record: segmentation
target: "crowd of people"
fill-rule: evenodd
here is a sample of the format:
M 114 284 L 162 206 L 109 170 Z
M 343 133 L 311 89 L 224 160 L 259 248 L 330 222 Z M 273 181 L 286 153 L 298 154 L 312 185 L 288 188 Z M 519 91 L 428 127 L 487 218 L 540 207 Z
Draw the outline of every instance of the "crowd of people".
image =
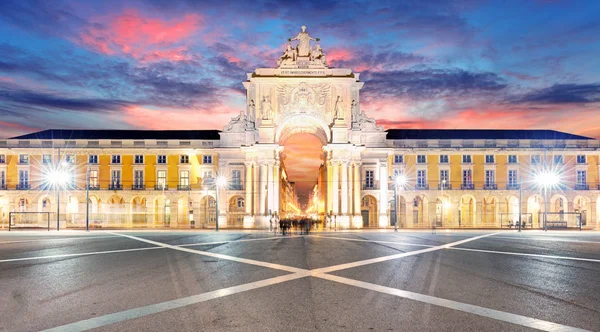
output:
M 284 218 L 279 220 L 279 229 L 282 235 L 287 235 L 292 233 L 290 232 L 295 232 L 301 234 L 309 234 L 310 230 L 314 227 L 317 221 L 308 218 L 304 218 L 298 217 L 300 218 Z

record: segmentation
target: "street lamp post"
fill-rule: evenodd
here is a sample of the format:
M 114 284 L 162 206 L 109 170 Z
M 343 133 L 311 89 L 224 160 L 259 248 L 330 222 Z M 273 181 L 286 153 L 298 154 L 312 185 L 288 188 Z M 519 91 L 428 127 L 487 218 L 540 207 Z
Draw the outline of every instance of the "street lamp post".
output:
M 547 232 L 547 224 L 548 192 L 552 187 L 559 184 L 560 178 L 558 174 L 554 172 L 547 170 L 541 171 L 536 177 L 536 181 L 544 190 L 544 213 L 543 230 Z
M 61 168 L 63 167 L 59 165 L 57 168 L 55 168 L 46 174 L 46 181 L 52 185 L 57 195 L 57 232 L 60 228 L 59 218 L 60 214 L 60 192 L 61 186 L 64 186 L 68 180 L 68 173 Z
M 398 174 L 395 179 L 394 186 L 394 206 L 395 212 L 394 219 L 394 231 L 397 232 L 398 230 L 398 187 L 403 186 L 406 184 L 407 180 L 406 176 L 402 174 Z

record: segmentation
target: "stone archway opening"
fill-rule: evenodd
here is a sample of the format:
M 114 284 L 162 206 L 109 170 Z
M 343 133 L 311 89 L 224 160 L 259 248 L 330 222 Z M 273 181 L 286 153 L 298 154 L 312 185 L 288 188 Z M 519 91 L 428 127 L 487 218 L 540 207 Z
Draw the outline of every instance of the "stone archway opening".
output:
M 281 206 L 280 216 L 285 217 L 291 217 L 299 215 L 309 215 L 313 217 L 323 216 L 324 212 L 323 200 L 326 188 L 324 176 L 324 164 L 325 154 L 323 150 L 323 133 L 319 134 L 304 132 L 296 132 L 295 128 L 283 134 L 281 143 L 284 148 L 281 157 L 281 187 L 280 194 Z

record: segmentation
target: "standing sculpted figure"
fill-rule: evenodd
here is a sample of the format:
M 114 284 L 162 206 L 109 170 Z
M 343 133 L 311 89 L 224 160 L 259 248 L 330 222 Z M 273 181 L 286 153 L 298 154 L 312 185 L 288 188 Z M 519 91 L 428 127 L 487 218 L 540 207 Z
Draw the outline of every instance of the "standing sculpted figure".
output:
M 272 118 L 272 110 L 271 106 L 270 97 L 266 96 L 263 98 L 262 105 L 262 117 L 264 120 L 268 120 Z
M 255 103 L 253 99 L 251 99 L 248 104 L 248 109 L 247 113 L 250 121 L 254 121 L 256 119 L 255 106 L 256 108 Z
M 291 41 L 297 40 L 300 42 L 299 43 L 297 47 L 297 55 L 302 57 L 309 56 L 311 50 L 310 43 L 311 40 L 318 41 L 320 40 L 317 38 L 312 38 L 306 31 L 306 26 L 301 27 L 302 31 L 295 37 L 288 40 Z
M 358 108 L 358 102 L 357 104 L 356 100 L 352 100 L 351 105 L 351 113 L 353 121 L 355 121 L 359 113 Z
M 341 98 L 341 96 L 337 96 L 337 97 L 334 110 L 334 119 L 343 119 L 344 117 L 343 102 Z

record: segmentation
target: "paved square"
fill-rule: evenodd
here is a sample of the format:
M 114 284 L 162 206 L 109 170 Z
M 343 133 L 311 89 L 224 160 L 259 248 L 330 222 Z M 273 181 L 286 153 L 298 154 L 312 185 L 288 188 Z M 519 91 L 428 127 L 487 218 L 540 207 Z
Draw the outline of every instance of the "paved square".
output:
M 283 237 L 263 232 L 135 231 L 97 232 L 26 232 L 0 233 L 0 308 L 2 329 L 9 331 L 81 331 L 93 329 L 104 331 L 138 330 L 143 331 L 189 331 L 208 330 L 231 331 L 343 331 L 347 330 L 372 331 L 458 330 L 463 331 L 535 330 L 558 331 L 597 330 L 600 325 L 600 232 L 437 232 L 328 232 Z

